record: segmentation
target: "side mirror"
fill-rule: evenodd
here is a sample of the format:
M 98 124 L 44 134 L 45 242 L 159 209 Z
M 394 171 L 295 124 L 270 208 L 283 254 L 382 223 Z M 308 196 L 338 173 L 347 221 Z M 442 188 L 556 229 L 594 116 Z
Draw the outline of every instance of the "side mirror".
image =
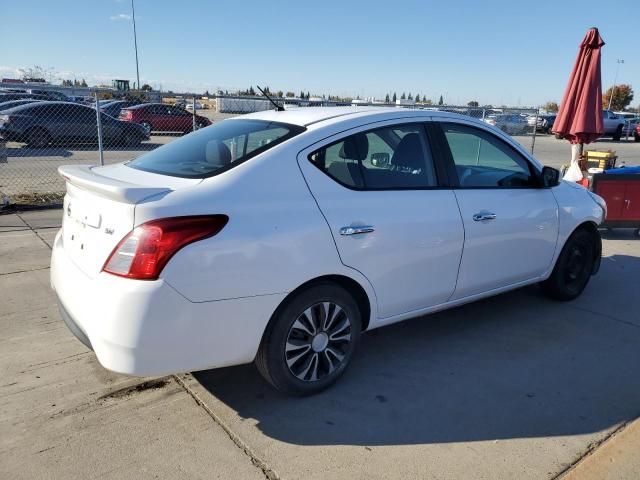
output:
M 548 166 L 544 166 L 541 172 L 540 179 L 541 186 L 545 188 L 553 187 L 558 185 L 560 180 L 560 171 L 554 168 Z

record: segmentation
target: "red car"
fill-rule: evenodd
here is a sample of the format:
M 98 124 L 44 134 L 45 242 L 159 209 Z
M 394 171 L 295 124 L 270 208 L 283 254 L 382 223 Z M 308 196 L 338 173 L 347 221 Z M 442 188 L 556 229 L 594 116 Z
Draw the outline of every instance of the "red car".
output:
M 158 103 L 146 103 L 122 109 L 119 116 L 120 120 L 133 122 L 142 125 L 148 131 L 177 132 L 190 133 L 193 129 L 194 115 L 179 107 Z M 210 120 L 205 117 L 196 115 L 195 120 L 196 128 L 202 128 L 211 124 Z
M 639 122 L 636 126 L 636 129 L 634 133 L 634 139 L 636 142 L 640 142 L 640 124 Z

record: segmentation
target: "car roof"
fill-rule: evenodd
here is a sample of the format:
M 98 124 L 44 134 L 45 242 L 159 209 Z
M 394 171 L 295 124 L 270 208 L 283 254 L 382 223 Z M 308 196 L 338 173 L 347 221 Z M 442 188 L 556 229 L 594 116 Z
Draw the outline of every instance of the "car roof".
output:
M 274 109 L 243 115 L 228 119 L 252 119 L 279 122 L 306 127 L 313 126 L 326 126 L 352 120 L 357 118 L 362 120 L 375 121 L 377 117 L 391 120 L 395 118 L 414 117 L 455 117 L 470 120 L 471 117 L 452 112 L 411 108 L 379 107 L 371 106 L 348 106 L 344 107 L 304 107 L 278 111 Z
M 30 109 L 43 106 L 62 106 L 71 105 L 83 108 L 91 109 L 92 107 L 73 102 L 53 101 L 39 101 L 21 105 L 5 110 L 6 113 L 18 113 L 23 111 L 27 111 Z

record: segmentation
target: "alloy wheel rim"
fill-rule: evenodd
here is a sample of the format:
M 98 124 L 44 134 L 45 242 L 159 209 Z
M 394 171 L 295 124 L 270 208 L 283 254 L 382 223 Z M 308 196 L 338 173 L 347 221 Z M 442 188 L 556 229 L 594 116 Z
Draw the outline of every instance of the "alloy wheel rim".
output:
M 346 311 L 340 306 L 333 302 L 318 302 L 308 308 L 297 317 L 290 327 L 285 346 L 285 360 L 290 372 L 298 379 L 307 382 L 313 382 L 321 380 L 332 374 L 342 366 L 351 348 L 351 321 Z

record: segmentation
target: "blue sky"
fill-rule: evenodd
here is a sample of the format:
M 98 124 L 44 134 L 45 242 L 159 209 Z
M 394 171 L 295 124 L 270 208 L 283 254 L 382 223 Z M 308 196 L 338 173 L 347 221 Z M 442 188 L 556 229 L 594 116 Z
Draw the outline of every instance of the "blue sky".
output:
M 540 0 L 374 1 L 265 1 L 135 0 L 140 60 L 141 82 L 165 89 L 202 91 L 219 87 L 231 90 L 257 84 L 277 89 L 336 95 L 384 96 L 389 91 L 418 93 L 436 100 L 442 94 L 448 103 L 465 103 L 472 100 L 499 105 L 537 105 L 549 100 L 560 101 L 579 43 L 589 26 L 598 26 L 606 43 L 603 49 L 602 74 L 605 87 L 613 83 L 617 59 L 624 59 L 617 80 L 640 89 L 640 57 L 635 37 L 640 25 L 640 15 L 633 7 L 624 12 L 619 1 L 614 8 L 601 0 Z M 36 65 L 55 69 L 57 78 L 86 78 L 89 83 L 108 82 L 113 78 L 136 79 L 129 0 L 20 0 L 0 0 L 3 27 L 0 31 L 0 76 L 12 76 L 18 68 Z M 640 90 L 633 104 L 640 103 Z

